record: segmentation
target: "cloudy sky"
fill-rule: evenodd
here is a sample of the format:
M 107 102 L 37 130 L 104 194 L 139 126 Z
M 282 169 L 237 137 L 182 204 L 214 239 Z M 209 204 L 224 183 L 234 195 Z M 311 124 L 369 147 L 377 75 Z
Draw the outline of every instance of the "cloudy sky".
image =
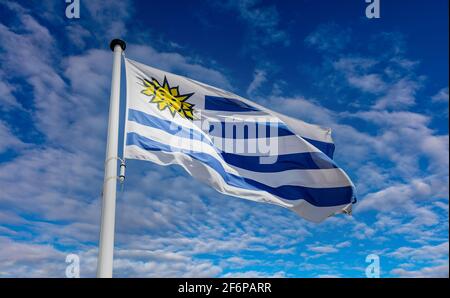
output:
M 127 41 L 126 56 L 152 66 L 196 79 L 234 92 L 276 110 L 309 122 L 331 127 L 336 146 L 335 161 L 345 169 L 356 185 L 358 200 L 353 216 L 337 216 L 319 224 L 307 222 L 289 210 L 225 196 L 194 180 L 176 166 L 164 167 L 141 161 L 128 161 L 126 182 L 118 191 L 114 275 L 120 277 L 189 276 L 193 277 L 208 276 L 365 277 L 366 255 L 377 254 L 380 258 L 382 277 L 448 276 L 448 103 L 448 1 L 381 1 L 381 19 L 365 18 L 365 1 L 292 1 L 245 0 L 241 1 L 81 1 L 80 19 L 66 19 L 64 1 L 10 1 L 0 0 L 0 277 L 65 277 L 66 254 L 79 254 L 82 278 L 95 276 L 100 216 L 100 195 L 102 186 L 112 54 L 108 46 L 112 37 L 119 37 Z

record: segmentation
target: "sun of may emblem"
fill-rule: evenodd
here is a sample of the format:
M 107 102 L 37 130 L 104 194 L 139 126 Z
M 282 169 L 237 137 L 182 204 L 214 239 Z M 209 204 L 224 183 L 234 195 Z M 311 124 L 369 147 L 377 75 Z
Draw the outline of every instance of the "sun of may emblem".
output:
M 144 89 L 140 92 L 150 97 L 150 102 L 157 104 L 158 109 L 161 111 L 168 109 L 171 113 L 174 118 L 177 113 L 182 117 L 188 119 L 193 120 L 194 118 L 193 110 L 194 104 L 187 102 L 187 99 L 195 93 L 184 94 L 180 94 L 179 87 L 170 87 L 166 77 L 165 77 L 162 85 L 154 77 L 150 82 L 146 79 L 142 79 Z

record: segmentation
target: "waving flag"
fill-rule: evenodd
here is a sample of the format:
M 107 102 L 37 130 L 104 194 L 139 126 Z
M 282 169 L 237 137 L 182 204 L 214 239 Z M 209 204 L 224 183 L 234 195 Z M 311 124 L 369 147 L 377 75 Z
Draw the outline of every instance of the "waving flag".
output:
M 191 175 L 206 182 L 220 192 L 229 195 L 260 202 L 270 203 L 291 209 L 308 220 L 319 222 L 336 213 L 350 213 L 354 194 L 354 186 L 343 170 L 332 160 L 334 149 L 330 130 L 277 113 L 232 93 L 177 75 L 163 71 L 126 59 L 127 103 L 124 158 L 146 160 L 162 165 L 179 164 Z

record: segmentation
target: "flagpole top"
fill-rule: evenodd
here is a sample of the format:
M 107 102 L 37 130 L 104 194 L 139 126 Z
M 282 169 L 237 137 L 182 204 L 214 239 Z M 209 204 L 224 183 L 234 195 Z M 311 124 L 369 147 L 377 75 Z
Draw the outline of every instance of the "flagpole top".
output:
M 116 45 L 119 45 L 122 49 L 124 52 L 126 48 L 126 44 L 123 40 L 119 39 L 113 39 L 110 43 L 110 48 L 113 52 Z

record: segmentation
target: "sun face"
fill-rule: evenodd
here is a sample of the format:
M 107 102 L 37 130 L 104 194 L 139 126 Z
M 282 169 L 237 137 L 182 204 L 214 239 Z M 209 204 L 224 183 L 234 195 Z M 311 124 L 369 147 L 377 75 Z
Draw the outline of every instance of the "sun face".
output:
M 190 97 L 195 93 L 184 94 L 180 94 L 178 86 L 176 87 L 170 87 L 166 77 L 165 77 L 162 85 L 153 77 L 151 82 L 146 79 L 142 79 L 142 81 L 144 88 L 141 93 L 151 97 L 150 102 L 155 103 L 160 111 L 167 109 L 170 111 L 173 117 L 177 114 L 184 118 L 192 120 L 194 119 L 193 109 L 194 105 L 186 101 Z

